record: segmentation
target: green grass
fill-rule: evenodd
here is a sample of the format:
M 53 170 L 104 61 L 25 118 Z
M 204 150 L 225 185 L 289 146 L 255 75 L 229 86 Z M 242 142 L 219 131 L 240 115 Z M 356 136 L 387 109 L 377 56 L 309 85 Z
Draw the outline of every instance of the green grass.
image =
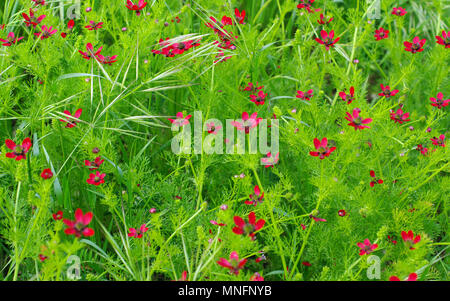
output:
M 83 1 L 73 32 L 62 38 L 59 33 L 67 30 L 67 9 L 73 2 L 49 0 L 35 15 L 47 15 L 38 28 L 26 27 L 21 14 L 35 6 L 31 1 L 6 0 L 0 3 L 1 38 L 12 32 L 23 39 L 13 46 L 0 48 L 0 280 L 72 280 L 74 254 L 80 259 L 81 280 L 179 280 L 184 270 L 189 280 L 248 280 L 257 272 L 267 280 L 368 280 L 369 255 L 360 256 L 357 243 L 368 239 L 379 246 L 372 254 L 380 258 L 380 278 L 371 280 L 388 280 L 393 274 L 403 280 L 415 271 L 419 280 L 448 280 L 448 245 L 449 162 L 448 147 L 433 146 L 430 139 L 449 132 L 448 106 L 438 110 L 429 100 L 441 91 L 446 99 L 450 98 L 449 50 L 436 43 L 436 36 L 449 29 L 449 1 L 381 1 L 380 19 L 368 20 L 369 4 L 364 1 L 315 1 L 313 6 L 322 10 L 311 14 L 295 7 L 301 1 L 285 0 L 238 1 L 200 0 L 149 0 L 140 17 L 126 8 L 125 1 Z M 180 112 L 193 115 L 199 110 L 203 119 L 239 119 L 244 111 L 269 119 L 275 114 L 279 124 L 279 162 L 272 169 L 258 163 L 265 154 L 173 154 L 170 145 L 175 134 L 168 119 Z M 225 15 L 235 19 L 234 8 L 246 11 L 245 24 L 227 25 L 224 29 L 233 33 L 236 49 L 224 50 L 225 61 L 214 63 L 218 58 L 217 34 L 205 25 L 213 15 L 218 21 Z M 61 209 L 67 219 L 73 220 L 76 208 L 93 213 L 94 236 L 77 238 L 63 233 L 67 225 L 51 216 Z M 254 240 L 232 232 L 234 215 L 246 218 L 251 211 L 266 221 Z M 160 50 L 159 40 L 169 38 L 174 42 L 200 39 L 200 45 L 174 57 L 152 54 L 152 50 Z M 7 158 L 6 138 L 19 143 L 29 136 L 34 144 L 23 161 Z M 105 183 L 97 186 L 87 184 L 90 172 L 83 162 L 100 156 L 105 160 L 99 170 L 106 174 Z M 117 61 L 110 66 L 82 58 L 78 50 L 85 51 L 87 42 L 96 50 L 102 46 L 102 55 L 117 55 Z M 221 258 L 228 259 L 233 250 L 248 261 L 237 276 L 216 263 Z M 314 149 L 313 139 L 326 137 L 337 149 L 323 160 L 309 155 Z M 344 117 L 359 107 L 364 118 L 373 118 L 369 129 L 355 131 Z M 256 106 L 243 89 L 249 82 L 260 84 L 268 95 L 264 105 Z M 322 29 L 333 30 L 340 41 L 329 51 L 315 41 Z M 422 53 L 405 52 L 403 42 L 418 36 L 427 40 Z M 255 207 L 243 204 L 257 184 L 264 193 L 263 202 Z M 411 230 L 422 238 L 413 251 L 404 243 L 400 232 Z M 397 110 L 401 103 L 411 120 L 399 125 L 390 119 L 390 110 Z M 80 107 L 83 111 L 75 127 L 66 129 L 64 109 L 72 114 Z M 34 36 L 43 24 L 58 29 L 58 33 L 43 41 Z M 354 86 L 356 99 L 348 106 L 337 94 Z M 140 238 L 128 237 L 129 228 L 138 228 L 144 223 L 150 229 Z M 400 91 L 392 98 L 380 97 L 380 83 Z M 390 30 L 388 39 L 375 42 L 374 31 L 380 27 Z M 312 89 L 314 95 L 308 102 L 296 98 L 296 92 Z M 90 20 L 103 22 L 103 28 L 92 32 L 84 28 Z M 392 7 L 403 6 L 408 12 L 403 18 L 391 14 Z M 370 187 L 370 169 L 385 183 Z M 324 26 L 317 23 L 321 12 L 335 20 Z M 46 181 L 39 176 L 44 168 L 52 169 L 53 177 Z M 430 149 L 426 156 L 416 150 L 418 143 Z M 221 228 L 209 222 L 213 220 L 227 224 Z M 347 214 L 342 218 L 337 212 L 343 208 Z M 327 220 L 317 223 L 310 215 Z M 257 263 L 262 251 L 267 259 Z M 398 241 L 395 245 L 388 240 L 388 235 Z M 41 262 L 39 253 L 48 258 Z

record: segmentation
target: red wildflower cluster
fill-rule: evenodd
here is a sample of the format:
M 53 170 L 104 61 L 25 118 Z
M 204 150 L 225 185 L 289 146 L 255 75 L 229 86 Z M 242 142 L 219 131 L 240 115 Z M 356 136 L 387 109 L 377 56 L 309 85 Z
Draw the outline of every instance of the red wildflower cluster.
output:
M 323 25 L 324 25 L 328 24 L 332 22 L 334 18 L 332 16 L 331 18 L 327 20 L 323 14 L 320 14 L 320 19 L 316 21 L 320 24 Z
M 79 237 L 82 235 L 88 237 L 93 236 L 95 232 L 94 231 L 93 229 L 88 227 L 91 221 L 93 216 L 92 212 L 87 212 L 85 215 L 79 207 L 75 212 L 75 219 L 74 221 L 66 219 L 63 220 L 64 224 L 66 224 L 68 228 L 67 228 L 63 231 L 68 235 L 76 235 L 74 236 Z
M 237 275 L 239 275 L 240 270 L 241 270 L 247 261 L 247 259 L 245 258 L 240 260 L 238 255 L 236 251 L 232 251 L 230 255 L 230 260 L 224 259 L 225 258 L 221 258 L 216 262 L 221 266 L 230 269 L 230 273 Z
M 342 100 L 347 102 L 347 104 L 351 104 L 355 98 L 355 90 L 353 86 L 351 86 L 349 92 L 351 93 L 347 94 L 346 94 L 345 90 L 340 92 L 339 91 L 339 96 L 340 96 Z
M 178 119 L 174 119 L 168 118 L 168 119 L 171 123 L 176 125 L 180 127 L 185 125 L 189 123 L 189 119 L 193 116 L 192 115 L 188 115 L 185 117 L 184 117 L 182 112 L 178 112 L 176 116 L 177 118 Z
M 146 224 L 142 224 L 140 228 L 137 229 L 133 228 L 129 228 L 129 231 L 128 235 L 129 237 L 142 238 L 144 233 L 148 231 L 148 230 L 150 228 L 146 227 Z
M 251 96 L 250 94 L 250 101 L 254 103 L 258 106 L 258 105 L 262 105 L 266 102 L 265 101 L 267 94 L 260 90 L 257 94 L 257 95 L 252 94 Z
M 376 38 L 376 42 L 377 41 L 384 39 L 387 39 L 389 35 L 389 31 L 384 29 L 385 28 L 381 27 L 380 28 L 376 30 L 374 36 Z
M 268 154 L 267 152 L 267 157 L 261 159 L 261 162 L 265 164 L 265 168 L 272 167 L 278 163 L 279 159 L 279 152 L 273 156 L 271 152 L 269 152 Z
M 71 20 L 69 20 L 67 26 L 68 29 L 67 32 L 61 32 L 61 36 L 62 38 L 66 38 L 67 35 L 71 33 L 74 27 L 75 23 L 73 19 Z
M 85 52 L 79 50 L 79 52 L 82 56 L 85 59 L 89 60 L 92 58 L 94 58 L 101 63 L 110 65 L 115 62 L 116 62 L 117 55 L 109 56 L 104 56 L 100 54 L 103 48 L 102 46 L 96 51 L 95 52 L 91 43 L 87 43 L 86 47 L 87 51 Z
M 394 7 L 392 11 L 392 14 L 395 15 L 400 16 L 404 16 L 407 12 L 404 8 L 400 7 L 396 8 L 398 7 Z
M 443 134 L 438 137 L 439 138 L 435 137 L 431 138 L 432 144 L 438 146 L 445 147 L 445 135 Z
M 370 175 L 373 179 L 374 180 L 370 182 L 370 186 L 373 187 L 376 185 L 374 184 L 382 184 L 384 180 L 376 178 L 375 172 L 372 170 L 370 170 Z
M 363 255 L 372 253 L 378 246 L 378 244 L 371 244 L 369 240 L 370 239 L 365 239 L 363 243 L 359 242 L 358 241 L 357 245 L 360 249 L 359 255 L 361 256 Z
M 361 111 L 359 108 L 355 108 L 351 114 L 347 112 L 346 111 L 347 116 L 344 118 L 347 119 L 350 123 L 347 125 L 353 126 L 355 130 L 360 130 L 366 128 L 371 128 L 368 126 L 364 124 L 368 124 L 372 122 L 372 120 L 371 118 L 363 119 L 359 115 Z
M 300 0 L 301 4 L 300 2 L 297 6 L 298 9 L 303 9 L 307 10 L 308 13 L 314 13 L 315 10 L 316 12 L 320 11 L 320 8 L 315 9 L 312 7 L 315 0 Z
M 16 145 L 13 140 L 8 139 L 5 141 L 6 147 L 13 151 L 11 152 L 6 153 L 6 157 L 16 159 L 14 160 L 19 161 L 23 159 L 26 159 L 26 153 L 31 149 L 32 145 L 30 138 L 25 138 L 22 143 L 21 145 Z
M 159 43 L 161 48 L 160 50 L 152 50 L 153 55 L 154 54 L 161 54 L 167 57 L 174 57 L 174 56 L 182 54 L 192 48 L 200 45 L 198 41 L 191 40 L 179 42 L 172 43 L 171 39 L 170 38 L 166 38 L 166 40 L 160 39 Z
M 382 92 L 377 95 L 381 96 L 385 96 L 383 97 L 389 98 L 394 96 L 400 91 L 398 90 L 392 90 L 391 92 L 390 86 L 385 86 L 382 84 L 380 84 L 380 85 Z
M 409 249 L 413 250 L 416 249 L 412 246 L 414 245 L 421 241 L 421 236 L 419 235 L 414 236 L 413 231 L 411 230 L 407 231 L 409 232 L 402 231 L 401 234 L 403 240 L 406 245 Z
M 439 109 L 441 109 L 444 107 L 448 106 L 450 102 L 450 99 L 448 99 L 444 100 L 444 97 L 442 92 L 439 92 L 436 98 L 432 97 L 430 98 L 431 102 L 431 105 Z
M 94 161 L 85 160 L 84 162 L 86 167 L 89 167 L 90 172 L 91 171 L 96 170 L 103 164 L 104 160 L 100 157 L 96 157 Z
M 411 273 L 408 277 L 406 281 L 416 281 L 418 276 L 416 273 Z M 402 281 L 396 276 L 391 276 L 389 279 L 389 281 Z
M 437 44 L 445 46 L 445 48 L 450 48 L 450 31 L 448 32 L 442 31 L 442 36 L 436 36 L 437 41 L 436 42 Z
M 249 134 L 250 130 L 256 127 L 262 119 L 263 118 L 257 117 L 257 112 L 253 113 L 250 117 L 247 112 L 243 112 L 242 115 L 242 122 L 237 121 L 233 121 L 230 123 L 240 131 L 245 131 L 246 134 Z
M 302 100 L 309 101 L 313 96 L 313 89 L 311 89 L 305 92 L 301 91 L 297 91 L 296 99 L 297 98 L 298 98 Z
M 334 39 L 334 34 L 335 36 L 334 30 L 331 30 L 328 34 L 325 30 L 321 30 L 320 37 L 321 35 L 321 39 L 317 38 L 315 38 L 316 41 L 321 44 L 325 46 L 326 50 L 328 50 L 336 44 L 340 39 L 340 37 L 336 37 L 338 38 Z
M 94 21 L 89 21 L 90 24 L 84 27 L 91 31 L 93 30 L 97 30 L 101 28 L 102 28 L 103 22 L 98 22 L 98 23 Z
M 77 109 L 73 116 L 71 114 L 68 110 L 65 110 L 63 113 L 69 118 L 65 119 L 60 119 L 61 122 L 66 123 L 66 128 L 71 128 L 75 127 L 78 121 L 76 120 L 81 116 L 82 110 L 83 109 Z
M 264 192 L 261 192 L 259 186 L 257 185 L 255 185 L 254 190 L 254 194 L 250 194 L 249 196 L 249 200 L 246 200 L 244 204 L 256 206 L 257 204 L 262 203 L 262 201 L 264 197 Z
M 410 52 L 413 53 L 421 52 L 424 50 L 423 47 L 426 42 L 426 39 L 422 39 L 422 40 L 418 37 L 416 36 L 413 40 L 413 42 L 412 43 L 407 41 L 404 42 L 405 50 Z
M 46 168 L 48 169 L 44 169 L 41 174 L 41 178 L 43 178 L 45 180 L 49 179 L 53 177 L 53 174 L 50 168 Z
M 406 112 L 403 112 L 402 108 L 398 108 L 396 111 L 392 110 L 390 110 L 390 118 L 396 123 L 403 124 L 403 122 L 407 122 L 410 121 L 409 116 L 410 114 Z
M 1 42 L 3 42 L 2 46 L 11 46 L 24 38 L 25 37 L 16 38 L 14 33 L 13 32 L 9 32 L 6 39 L 0 39 Z
M 30 8 L 29 11 L 29 17 L 26 13 L 22 13 L 23 18 L 25 19 L 25 23 L 27 27 L 32 26 L 35 28 L 46 16 L 47 15 L 42 15 L 38 17 L 35 16 L 32 8 Z
M 264 227 L 265 221 L 264 219 L 260 219 L 256 222 L 256 217 L 254 212 L 250 212 L 248 216 L 248 221 L 244 221 L 244 219 L 238 216 L 234 216 L 234 221 L 236 225 L 232 230 L 235 234 L 241 235 L 248 236 L 252 239 L 250 240 L 254 240 L 257 238 L 255 237 L 256 233 L 254 233 Z
M 318 151 L 311 151 L 310 154 L 312 156 L 319 156 L 321 160 L 322 159 L 329 156 L 336 148 L 337 147 L 328 147 L 328 140 L 327 138 L 323 138 L 321 142 L 318 138 L 314 138 L 314 143 L 315 149 Z
M 146 7 L 147 3 L 148 2 L 144 2 L 144 0 L 138 0 L 140 1 L 136 4 L 133 3 L 133 1 L 129 0 L 126 1 L 126 6 L 129 10 L 134 11 L 135 11 L 137 16 L 140 16 L 142 10 Z
M 47 27 L 46 25 L 42 25 L 41 30 L 43 31 L 34 33 L 34 35 L 38 37 L 42 40 L 46 39 L 50 37 L 56 33 L 57 31 L 57 29 L 53 29 L 52 26 Z

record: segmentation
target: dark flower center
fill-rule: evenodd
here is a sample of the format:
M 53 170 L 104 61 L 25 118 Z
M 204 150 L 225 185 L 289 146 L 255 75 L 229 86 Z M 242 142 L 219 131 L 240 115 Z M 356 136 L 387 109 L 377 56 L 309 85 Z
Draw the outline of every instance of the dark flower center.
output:
M 248 223 L 247 222 L 243 228 L 244 233 L 247 235 L 248 235 L 254 232 L 255 230 L 255 229 L 254 225 Z
M 24 155 L 24 151 L 23 147 L 19 145 L 20 146 L 16 146 L 14 149 L 14 153 L 16 156 L 23 155 Z
M 96 176 L 94 179 L 95 182 L 98 182 L 102 179 L 100 177 Z

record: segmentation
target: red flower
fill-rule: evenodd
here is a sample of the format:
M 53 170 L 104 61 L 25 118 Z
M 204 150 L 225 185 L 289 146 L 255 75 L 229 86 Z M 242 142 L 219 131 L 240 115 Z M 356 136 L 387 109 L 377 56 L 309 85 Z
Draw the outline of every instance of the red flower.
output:
M 420 143 L 418 146 L 417 144 L 416 150 L 417 150 L 421 152 L 421 154 L 426 155 L 428 152 L 428 148 L 424 148 Z
M 59 211 L 56 213 L 52 214 L 53 219 L 56 220 L 61 220 L 63 217 L 63 211 L 59 210 L 61 211 Z
M 249 116 L 247 112 L 243 112 L 242 115 L 242 123 L 241 123 L 237 121 L 232 121 L 231 124 L 237 128 L 237 130 L 241 131 L 245 131 L 246 134 L 249 134 L 250 130 L 256 127 L 262 119 L 263 118 L 257 118 L 257 112 L 253 113 L 249 118 Z
M 432 138 L 431 139 L 433 145 L 442 146 L 440 147 L 445 147 L 445 142 L 444 144 L 445 139 L 445 135 L 443 134 L 439 136 L 439 138 L 434 137 Z
M 0 30 L 4 30 L 5 26 L 5 24 L 1 24 L 3 25 L 0 25 Z
M 39 254 L 39 259 L 42 263 L 43 262 L 49 257 L 42 255 L 44 254 Z
M 104 173 L 100 174 L 99 170 L 98 172 L 97 170 L 95 174 L 92 173 L 90 174 L 88 180 L 87 178 L 87 183 L 93 185 L 97 186 L 104 183 L 104 177 L 107 175 Z
M 437 99 L 432 97 L 430 99 L 432 103 L 431 105 L 440 109 L 449 105 L 450 101 L 450 99 L 448 99 L 444 100 L 443 93 L 441 92 L 440 91 L 437 95 Z
M 52 26 L 48 27 L 45 25 L 41 26 L 42 32 L 33 33 L 35 34 L 33 35 L 40 37 L 41 40 L 47 39 L 48 38 L 57 32 L 57 29 L 51 30 L 53 29 Z
M 22 145 L 16 145 L 12 140 L 8 139 L 5 141 L 6 147 L 13 151 L 14 152 L 6 153 L 6 157 L 11 158 L 15 158 L 16 161 L 19 161 L 23 159 L 26 159 L 26 153 L 28 152 L 32 145 L 30 138 L 25 138 L 22 143 Z
M 223 258 L 221 258 L 216 262 L 221 266 L 230 269 L 230 272 L 236 275 L 239 275 L 239 272 L 243 267 L 247 261 L 246 257 L 245 259 L 240 260 L 236 251 L 232 251 L 230 255 L 230 261 L 227 260 Z
M 116 62 L 117 55 L 109 56 L 104 56 L 100 54 L 99 54 L 97 58 L 100 63 L 110 65 L 110 67 L 112 63 Z
M 418 243 L 421 239 L 421 237 L 420 235 L 416 235 L 415 238 L 412 230 L 407 231 L 409 232 L 402 231 L 401 234 L 403 240 L 407 246 L 408 247 L 412 250 L 414 250 L 413 245 Z
M 303 100 L 308 101 L 313 97 L 313 89 L 311 89 L 306 92 L 301 91 L 297 91 L 296 99 L 297 98 L 299 98 Z
M 32 0 L 30 1 L 34 2 L 36 6 L 41 5 L 43 5 L 41 6 L 45 5 L 45 0 Z
M 389 32 L 390 31 L 383 29 L 385 28 L 381 27 L 379 29 L 375 31 L 375 35 L 373 36 L 376 38 L 376 42 L 377 41 L 384 39 L 387 39 L 389 35 L 388 36 Z
M 148 227 L 147 229 L 146 224 L 142 224 L 140 228 L 138 229 L 133 228 L 129 228 L 129 232 L 128 235 L 129 237 L 142 238 L 144 233 L 148 231 Z
M 131 0 L 127 0 L 126 6 L 129 10 L 136 11 L 136 15 L 139 16 L 140 16 L 142 10 L 146 7 L 147 3 L 148 2 L 144 2 L 144 0 L 139 0 L 138 4 L 134 4 Z
M 182 274 L 181 278 L 177 281 L 188 281 L 187 278 L 187 271 L 183 271 Z
M 404 113 L 402 109 L 400 108 L 396 111 L 391 110 L 390 113 L 391 116 L 389 117 L 396 123 L 402 124 L 404 122 L 410 121 L 409 117 L 409 113 Z
M 104 161 L 101 157 L 96 157 L 94 161 L 84 160 L 85 166 L 91 167 L 89 169 L 90 171 L 97 170 Z
M 67 123 L 66 128 L 71 128 L 75 127 L 78 122 L 78 121 L 74 119 L 79 119 L 80 115 L 81 117 L 82 109 L 77 109 L 73 116 L 71 114 L 67 109 L 66 111 L 65 109 L 64 114 L 68 116 L 68 119 L 64 120 L 65 119 L 60 119 L 61 122 Z
M 369 240 L 370 239 L 366 239 L 365 238 L 364 243 L 358 242 L 357 245 L 360 249 L 359 255 L 361 256 L 363 255 L 372 253 L 378 246 L 378 244 L 371 244 Z
M 376 178 L 375 173 L 373 170 L 370 170 L 370 175 L 373 179 L 374 177 L 374 180 L 370 182 L 370 186 L 373 187 L 374 187 L 375 184 L 382 184 L 383 182 L 383 180 L 381 179 Z
M 320 218 L 316 216 L 315 217 L 312 213 L 311 215 L 310 213 L 309 218 L 311 218 L 316 222 L 327 222 L 327 220 L 322 218 Z
M 1 42 L 3 42 L 2 46 L 11 46 L 19 41 L 23 39 L 23 37 L 17 38 L 16 38 L 14 33 L 13 32 L 9 32 L 6 40 L 4 39 L 0 39 Z
M 303 9 L 302 8 L 308 11 L 308 13 L 314 13 L 315 10 L 316 12 L 320 11 L 320 8 L 312 10 L 313 8 L 312 6 L 315 0 L 300 0 L 301 2 L 301 3 L 297 5 L 298 10 L 299 9 Z
M 426 39 L 419 40 L 421 39 L 417 36 L 413 39 L 413 41 L 412 43 L 407 41 L 404 42 L 405 50 L 410 52 L 412 53 L 421 52 L 424 50 L 423 47 L 426 42 Z
M 66 38 L 67 34 L 71 33 L 74 27 L 75 23 L 73 19 L 71 20 L 69 20 L 67 25 L 68 29 L 67 33 L 65 32 L 61 32 L 61 37 Z
M 320 19 L 316 21 L 320 24 L 323 25 L 328 24 L 333 21 L 333 18 L 332 17 L 327 21 L 323 14 L 320 14 Z
M 404 8 L 400 7 L 396 8 L 395 6 L 392 11 L 392 14 L 399 16 L 404 16 L 407 12 Z
M 315 39 L 317 42 L 323 45 L 325 45 L 326 50 L 329 50 L 330 47 L 334 47 L 334 43 L 335 45 L 340 39 L 340 37 L 338 37 L 334 40 L 333 41 L 334 35 L 334 30 L 331 30 L 330 33 L 328 33 L 324 30 L 322 30 L 321 33 L 321 38 L 323 39 L 315 38 Z
M 347 104 L 351 104 L 355 98 L 355 91 L 353 86 L 351 86 L 349 92 L 350 90 L 350 94 L 346 94 L 345 90 L 340 92 L 339 91 L 339 96 L 340 96 L 342 100 L 347 102 Z
M 302 264 L 302 265 L 310 267 L 311 265 L 311 263 L 307 261 L 303 261 Z
M 450 48 L 450 31 L 448 32 L 442 31 L 442 37 L 440 36 L 436 36 L 437 41 L 437 45 L 438 44 L 445 46 L 445 48 Z
M 217 134 L 217 130 L 219 130 L 223 127 L 219 125 L 220 126 L 215 126 L 214 122 L 211 122 L 206 124 L 207 130 L 207 131 L 209 134 L 213 134 L 215 135 Z
M 409 278 L 405 281 L 415 281 L 417 280 L 417 276 L 419 276 L 415 273 L 411 273 L 408 277 Z M 400 281 L 400 279 L 396 276 L 391 276 L 389 279 L 389 281 Z
M 247 86 L 242 90 L 247 91 L 251 91 L 249 92 L 255 93 L 259 90 L 260 90 L 265 86 L 258 86 L 258 82 L 257 81 L 255 85 L 251 82 L 249 82 Z
M 38 17 L 35 16 L 32 8 L 30 8 L 29 11 L 29 17 L 26 13 L 22 13 L 22 15 L 25 20 L 26 26 L 28 27 L 32 25 L 35 28 L 46 16 L 47 15 L 42 15 Z
M 279 152 L 274 156 L 273 157 L 270 151 L 268 154 L 267 152 L 267 157 L 261 159 L 261 162 L 265 164 L 265 168 L 272 167 L 276 164 L 278 163 L 279 159 Z
M 41 174 L 41 177 L 44 179 L 49 179 L 53 177 L 53 174 L 50 168 L 46 168 L 48 169 L 44 169 Z
M 262 201 L 264 197 L 264 192 L 261 193 L 260 189 L 258 185 L 255 185 L 254 190 L 254 194 L 250 194 L 249 196 L 250 200 L 246 200 L 244 203 L 248 205 L 252 205 L 256 206 L 258 203 L 262 203 Z
M 188 120 L 192 117 L 192 115 L 188 115 L 185 117 L 183 117 L 183 113 L 182 112 L 178 112 L 176 116 L 177 118 L 178 119 L 174 119 L 168 118 L 168 119 L 171 123 L 179 126 L 179 127 L 183 126 L 190 123 L 189 122 Z
M 87 212 L 85 215 L 79 207 L 75 212 L 75 221 L 67 220 L 69 219 L 64 219 L 63 222 L 69 227 L 64 230 L 65 234 L 70 235 L 76 235 L 74 236 L 79 237 L 82 235 L 88 237 L 93 236 L 95 231 L 91 228 L 87 227 L 91 221 L 93 216 L 92 212 Z
M 372 122 L 372 120 L 371 118 L 363 119 L 359 116 L 359 113 L 362 111 L 358 108 L 355 108 L 352 114 L 351 114 L 347 112 L 346 111 L 347 117 L 344 118 L 346 119 L 350 122 L 348 125 L 352 126 L 356 129 L 355 130 L 367 128 L 369 128 L 371 127 L 364 125 Z
M 328 142 L 327 138 L 323 138 L 321 142 L 318 138 L 314 138 L 314 145 L 317 151 L 311 151 L 310 154 L 312 156 L 319 156 L 321 160 L 322 159 L 329 156 L 336 148 L 337 147 L 333 147 L 329 148 L 328 146 Z
M 394 245 L 398 243 L 396 242 L 398 241 L 394 240 L 394 238 L 389 235 L 387 235 L 388 241 L 394 244 Z
M 245 24 L 244 21 L 246 15 L 246 11 L 244 10 L 243 9 L 241 13 L 238 8 L 235 8 L 235 14 L 236 20 L 237 20 L 239 24 Z
M 236 225 L 232 230 L 235 234 L 241 235 L 242 234 L 246 236 L 250 236 L 251 240 L 255 240 L 255 232 L 264 227 L 265 221 L 264 219 L 260 219 L 256 221 L 255 213 L 254 212 L 250 212 L 248 216 L 248 222 L 245 222 L 242 218 L 238 216 L 234 216 L 234 221 Z
M 343 209 L 342 209 L 338 211 L 338 215 L 342 217 L 344 217 L 346 215 L 346 211 Z
M 250 95 L 251 101 L 255 103 L 257 105 L 263 105 L 265 103 L 265 99 L 267 95 L 261 90 L 260 90 L 257 95 Z
M 102 28 L 102 26 L 103 22 L 99 22 L 97 23 L 94 21 L 89 21 L 89 23 L 91 24 L 84 27 L 91 31 L 93 30 L 97 30 L 101 28 Z
M 256 273 L 250 278 L 250 281 L 264 281 L 264 279 L 258 272 L 254 272 Z
M 154 54 L 161 54 L 167 57 L 173 57 L 176 55 L 182 54 L 186 51 L 192 48 L 200 45 L 198 39 L 197 41 L 191 40 L 174 43 L 172 43 L 170 38 L 166 38 L 166 40 L 162 39 L 159 40 L 159 45 L 160 43 L 161 50 L 152 50 L 153 55 Z
M 95 53 L 93 47 L 91 43 L 87 43 L 86 47 L 87 51 L 88 52 L 82 52 L 80 49 L 79 52 L 83 57 L 85 59 L 90 60 L 91 58 L 95 58 L 99 55 L 102 50 L 103 47 L 100 47 Z
M 390 86 L 385 86 L 382 84 L 380 84 L 380 86 L 382 90 L 382 92 L 377 95 L 382 96 L 383 96 L 387 98 L 394 96 L 399 92 L 399 90 L 395 90 L 391 91 L 390 88 Z

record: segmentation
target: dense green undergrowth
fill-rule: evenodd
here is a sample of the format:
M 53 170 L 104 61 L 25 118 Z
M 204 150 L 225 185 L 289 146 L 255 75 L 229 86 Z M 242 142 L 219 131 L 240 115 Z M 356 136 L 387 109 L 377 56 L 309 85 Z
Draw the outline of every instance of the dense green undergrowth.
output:
M 403 280 L 415 272 L 420 280 L 448 280 L 448 207 L 449 183 L 448 147 L 434 143 L 431 139 L 448 135 L 448 106 L 440 108 L 430 105 L 440 92 L 446 100 L 450 97 L 449 49 L 435 40 L 449 29 L 449 1 L 381 1 L 379 16 L 372 17 L 373 1 L 314 1 L 312 12 L 296 6 L 304 1 L 285 0 L 237 1 L 201 0 L 196 1 L 150 0 L 139 15 L 126 7 L 126 1 L 82 1 L 71 31 L 68 27 L 68 10 L 76 1 L 47 1 L 43 6 L 27 0 L 5 0 L 0 5 L 1 40 L 12 31 L 20 41 L 0 48 L 0 280 L 175 280 L 184 277 L 189 280 L 248 280 L 258 275 L 267 280 L 387 280 L 394 275 Z M 173 134 L 170 121 L 178 112 L 192 116 L 198 110 L 204 121 L 212 117 L 221 121 L 241 118 L 243 112 L 279 121 L 279 161 L 272 168 L 259 164 L 265 154 L 174 154 L 171 148 Z M 266 222 L 253 239 L 233 232 L 237 216 L 247 219 L 250 212 Z M 94 214 L 87 235 L 72 236 L 64 219 L 73 220 L 76 209 Z M 200 44 L 172 57 L 157 52 L 169 46 L 159 42 L 168 38 L 171 44 L 192 41 Z M 19 145 L 28 137 L 32 144 L 22 161 L 9 158 L 8 138 Z M 234 252 L 247 260 L 243 268 L 233 273 L 216 262 Z M 99 156 L 104 161 L 97 170 L 105 175 L 103 184 L 93 185 L 86 181 L 97 171 L 88 169 L 84 160 L 93 161 Z M 314 140 L 326 137 L 335 150 L 322 159 L 309 153 L 315 151 Z M 362 117 L 372 119 L 367 128 L 357 130 L 344 119 L 358 107 Z M 265 103 L 257 106 L 244 89 L 250 82 L 264 87 Z M 28 14 L 31 7 L 46 17 L 35 27 L 26 25 L 22 13 Z M 427 39 L 422 52 L 405 51 L 404 42 L 416 38 Z M 328 49 L 318 42 L 322 30 L 341 38 Z M 257 185 L 264 196 L 256 206 L 244 204 Z M 44 40 L 36 36 L 44 24 L 59 30 Z M 361 256 L 358 245 L 367 239 L 378 246 Z M 224 15 L 231 17 L 231 25 L 207 27 L 213 16 L 220 23 Z M 381 96 L 380 84 L 399 91 L 395 96 Z M 381 27 L 390 32 L 388 38 L 377 41 L 373 34 Z M 399 109 L 410 114 L 398 122 L 391 118 Z M 84 59 L 79 50 L 92 56 L 102 46 L 102 57 Z M 411 231 L 420 241 L 410 242 L 400 233 Z M 393 7 L 403 7 L 408 13 L 402 16 L 391 14 Z M 85 28 L 92 21 L 104 23 L 96 31 Z M 313 96 L 303 100 L 295 96 L 312 89 Z M 64 114 L 65 109 L 73 115 L 79 108 L 83 111 L 75 120 Z M 242 23 L 235 13 L 235 8 L 246 13 Z M 41 172 L 49 168 L 53 176 L 45 180 Z M 332 22 L 319 25 L 321 13 Z M 354 100 L 348 101 L 350 88 L 354 86 Z M 115 61 L 108 65 L 106 57 L 115 55 Z M 52 215 L 61 210 L 63 219 Z M 137 234 L 144 223 L 142 238 Z M 345 102 L 339 92 L 348 94 Z M 85 47 L 91 42 L 93 53 Z

